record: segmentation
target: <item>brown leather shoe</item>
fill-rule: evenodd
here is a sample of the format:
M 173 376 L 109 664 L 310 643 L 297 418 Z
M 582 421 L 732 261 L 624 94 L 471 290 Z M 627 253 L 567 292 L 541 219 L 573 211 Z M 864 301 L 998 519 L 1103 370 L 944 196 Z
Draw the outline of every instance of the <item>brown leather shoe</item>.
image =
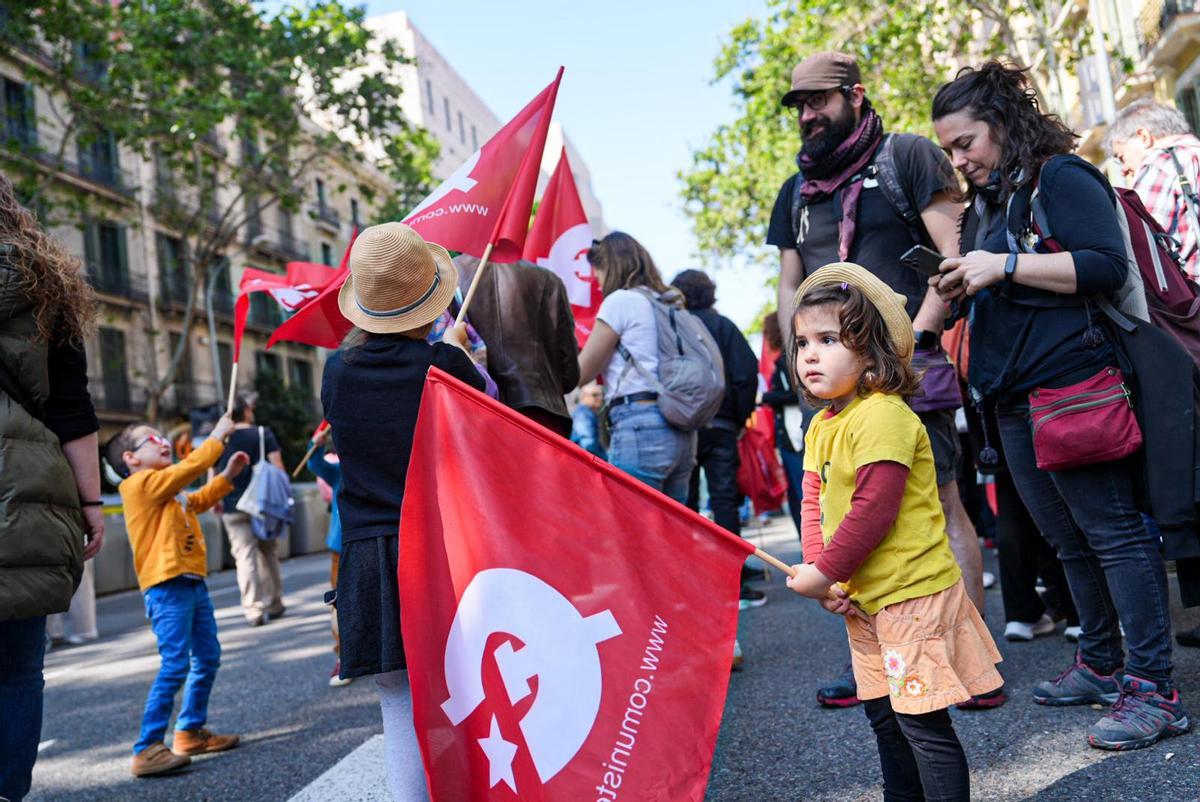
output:
M 189 765 L 192 759 L 186 755 L 175 754 L 160 742 L 151 745 L 133 756 L 132 773 L 135 777 L 144 777 L 164 774 L 176 771 Z
M 202 728 L 194 730 L 176 730 L 172 748 L 173 752 L 177 755 L 193 755 L 219 752 L 228 750 L 237 746 L 239 742 L 239 735 L 219 735 Z

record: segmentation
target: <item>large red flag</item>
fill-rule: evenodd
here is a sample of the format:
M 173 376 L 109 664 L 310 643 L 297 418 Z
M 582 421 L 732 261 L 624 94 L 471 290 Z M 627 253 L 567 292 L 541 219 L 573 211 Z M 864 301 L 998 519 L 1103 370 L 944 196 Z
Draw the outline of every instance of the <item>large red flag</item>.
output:
M 753 546 L 500 404 L 432 368 L 424 387 L 403 504 L 399 574 L 402 628 L 412 690 L 415 723 L 434 802 L 591 799 L 680 802 L 703 799 L 725 697 L 736 625 L 740 567 Z
M 599 284 L 586 257 L 592 242 L 593 234 L 578 192 L 564 146 L 559 162 L 544 193 L 526 243 L 523 258 L 555 272 L 565 284 L 575 320 L 577 341 L 581 349 L 591 332 L 602 297 Z
M 303 262 L 288 262 L 286 276 L 249 267 L 244 268 L 239 285 L 239 295 L 235 303 L 233 361 L 239 362 L 240 350 L 250 304 L 250 292 L 266 292 L 287 311 L 294 311 L 318 296 L 320 292 L 338 277 L 338 272 L 325 265 Z
M 561 66 L 556 78 L 507 124 L 464 162 L 460 167 L 402 221 L 427 239 L 448 249 L 481 257 L 488 244 L 495 243 L 489 261 L 502 263 L 518 261 L 525 241 L 549 125 L 563 71 Z

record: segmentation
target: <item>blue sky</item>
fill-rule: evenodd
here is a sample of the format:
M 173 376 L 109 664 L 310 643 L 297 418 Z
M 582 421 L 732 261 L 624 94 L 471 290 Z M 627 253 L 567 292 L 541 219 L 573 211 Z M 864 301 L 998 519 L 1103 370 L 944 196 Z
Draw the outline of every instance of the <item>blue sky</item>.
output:
M 713 60 L 732 26 L 746 18 L 765 14 L 765 0 L 648 0 L 581 3 L 562 0 L 369 0 L 369 16 L 403 10 L 502 120 L 509 118 L 552 79 L 559 64 L 566 66 L 555 113 L 587 163 L 608 224 L 638 238 L 650 251 L 667 280 L 683 268 L 697 266 L 695 241 L 682 209 L 676 172 L 689 164 L 691 151 L 705 143 L 711 131 L 735 115 L 728 86 L 710 86 Z M 765 273 L 748 268 L 725 267 L 713 272 L 718 284 L 718 308 L 744 328 L 770 295 L 763 287 Z

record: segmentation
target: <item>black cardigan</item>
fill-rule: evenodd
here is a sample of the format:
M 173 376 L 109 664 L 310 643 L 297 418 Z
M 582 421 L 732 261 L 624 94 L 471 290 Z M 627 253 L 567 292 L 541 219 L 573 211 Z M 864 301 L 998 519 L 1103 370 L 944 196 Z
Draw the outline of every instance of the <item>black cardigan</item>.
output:
M 361 347 L 336 352 L 326 361 L 321 394 L 325 417 L 331 425 L 344 477 L 338 501 L 343 531 L 343 543 L 380 536 L 398 536 L 400 512 L 413 440 L 426 374 L 433 365 L 482 392 L 485 383 L 472 362 L 460 348 L 440 343 L 434 345 L 399 335 L 372 335 Z

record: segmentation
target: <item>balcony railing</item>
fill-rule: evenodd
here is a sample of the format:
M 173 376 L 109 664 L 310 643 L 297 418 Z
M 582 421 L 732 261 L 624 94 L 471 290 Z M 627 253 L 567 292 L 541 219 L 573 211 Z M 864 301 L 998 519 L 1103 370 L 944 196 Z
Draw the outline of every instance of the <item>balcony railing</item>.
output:
M 98 293 L 122 298 L 141 303 L 147 302 L 149 296 L 145 275 L 131 274 L 127 270 L 89 260 L 87 264 L 86 276 L 89 282 Z
M 336 231 L 340 229 L 341 223 L 340 218 L 340 214 L 335 210 L 323 203 L 319 203 L 313 207 L 312 211 L 314 218 L 318 223 L 329 227 Z
M 32 159 L 46 167 L 78 178 L 130 199 L 136 199 L 137 186 L 132 173 L 116 164 L 103 164 L 83 165 L 78 159 L 78 149 L 70 142 L 64 149 L 62 137 L 41 131 L 14 136 L 13 131 L 9 126 L 7 151 Z
M 185 228 L 200 216 L 199 204 L 195 198 L 195 192 L 191 187 L 178 189 L 172 184 L 160 184 L 155 188 L 154 205 L 156 213 L 176 228 Z M 221 223 L 223 212 L 215 203 L 209 202 L 203 212 L 202 218 L 207 225 L 215 229 Z
M 1200 0 L 1147 0 L 1139 15 L 1138 24 L 1140 35 L 1142 56 L 1147 55 L 1158 45 L 1164 34 L 1179 15 L 1200 12 Z
M 89 381 L 89 392 L 94 408 L 101 413 L 114 413 L 130 415 L 138 414 L 144 409 L 146 400 L 146 388 L 139 384 L 132 383 L 122 376 L 95 377 Z
M 212 306 L 215 314 L 225 317 L 232 316 L 234 310 L 235 298 L 233 294 L 230 290 L 218 287 L 214 291 L 212 301 Z
M 180 381 L 173 384 L 170 397 L 164 408 L 179 415 L 186 416 L 193 408 L 210 406 L 220 401 L 215 384 L 190 381 Z
M 160 308 L 183 308 L 187 306 L 189 283 L 190 279 L 185 268 L 171 271 L 160 270 L 158 300 Z
M 252 220 L 247 225 L 247 243 L 250 247 L 271 255 L 279 257 L 286 261 L 309 261 L 309 247 L 289 231 L 266 228 L 256 221 Z

